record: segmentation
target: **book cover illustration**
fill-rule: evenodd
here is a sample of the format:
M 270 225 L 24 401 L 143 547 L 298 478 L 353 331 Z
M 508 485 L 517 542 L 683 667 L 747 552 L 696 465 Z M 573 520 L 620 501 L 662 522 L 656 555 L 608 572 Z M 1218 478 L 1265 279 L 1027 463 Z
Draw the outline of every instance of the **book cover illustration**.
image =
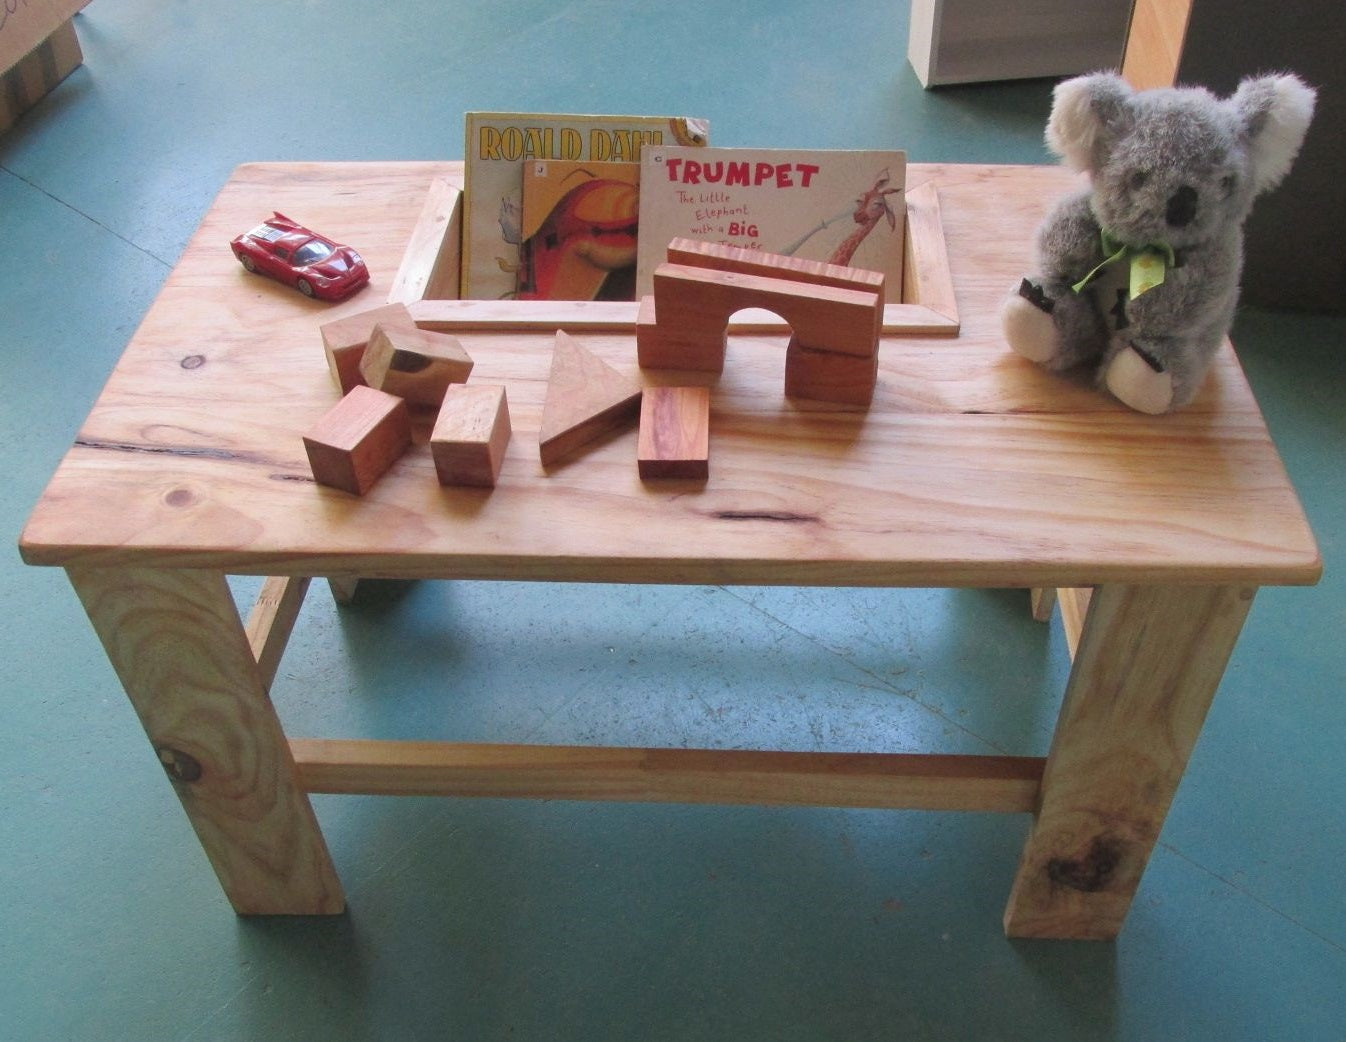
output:
M 523 166 L 532 161 L 637 162 L 646 147 L 666 145 L 701 147 L 708 141 L 709 125 L 703 120 L 681 117 L 471 112 L 466 114 L 464 217 L 461 296 L 466 299 L 515 299 L 521 263 Z
M 905 153 L 900 151 L 747 149 L 719 148 L 688 149 L 668 146 L 646 148 L 642 156 L 637 295 L 651 294 L 653 270 L 665 260 L 667 245 L 673 238 L 682 237 L 883 272 L 886 277 L 886 302 L 901 302 L 905 223 Z
M 522 214 L 517 300 L 634 300 L 637 249 L 639 164 L 634 162 L 601 162 L 534 160 L 523 163 Z

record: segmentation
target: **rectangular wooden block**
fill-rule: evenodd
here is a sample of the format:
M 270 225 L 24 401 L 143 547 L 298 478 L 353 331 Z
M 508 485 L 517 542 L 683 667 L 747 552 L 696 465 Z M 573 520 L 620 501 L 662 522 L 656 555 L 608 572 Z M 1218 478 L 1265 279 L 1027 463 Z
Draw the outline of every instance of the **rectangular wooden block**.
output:
M 411 440 L 410 414 L 405 402 L 400 398 L 366 386 L 356 386 L 303 437 L 314 478 L 318 483 L 363 496 L 409 447 Z
M 863 358 L 829 352 L 812 350 L 802 346 L 792 339 L 786 353 L 785 392 L 787 397 L 867 407 L 871 403 L 877 382 L 878 356 Z
M 705 387 L 650 387 L 645 389 L 642 401 L 638 447 L 638 467 L 641 479 L 680 478 L 704 480 L 708 477 L 709 389 Z
M 344 396 L 354 387 L 366 383 L 359 368 L 364 352 L 376 326 L 381 325 L 415 329 L 415 322 L 405 304 L 393 303 L 370 310 L 359 312 L 324 324 L 319 328 L 333 381 Z
M 702 372 L 719 373 L 723 370 L 727 345 L 727 332 L 717 337 L 698 333 L 671 321 L 661 326 L 656 319 L 655 296 L 647 295 L 640 301 L 636 327 L 638 363 L 642 368 L 657 369 L 678 369 Z M 670 308 L 670 313 L 677 313 L 675 309 Z
M 430 449 L 440 484 L 493 487 L 498 479 L 506 448 L 512 433 L 505 388 L 501 386 L 456 384 L 448 387 L 430 439 Z
M 360 363 L 360 372 L 366 384 L 402 398 L 411 403 L 440 406 L 449 385 L 466 383 L 474 364 L 458 339 L 448 334 L 379 323 L 374 329 Z
M 668 246 L 667 261 L 674 264 L 787 279 L 815 285 L 866 291 L 884 295 L 886 279 L 884 273 L 865 269 L 831 264 L 784 255 L 679 237 L 672 240 Z

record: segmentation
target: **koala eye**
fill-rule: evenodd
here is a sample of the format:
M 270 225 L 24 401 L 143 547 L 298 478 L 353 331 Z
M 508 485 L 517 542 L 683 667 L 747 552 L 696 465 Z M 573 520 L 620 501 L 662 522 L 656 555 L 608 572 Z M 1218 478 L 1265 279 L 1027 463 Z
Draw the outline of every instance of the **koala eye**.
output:
M 1232 174 L 1228 174 L 1221 178 L 1220 185 L 1220 189 L 1227 199 L 1234 191 L 1238 183 L 1237 175 Z

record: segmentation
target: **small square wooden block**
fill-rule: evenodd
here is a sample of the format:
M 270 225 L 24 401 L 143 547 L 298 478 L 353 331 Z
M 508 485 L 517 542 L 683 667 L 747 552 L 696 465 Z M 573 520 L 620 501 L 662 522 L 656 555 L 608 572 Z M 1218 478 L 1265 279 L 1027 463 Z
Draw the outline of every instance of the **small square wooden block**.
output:
M 431 436 L 429 444 L 440 484 L 492 487 L 496 484 L 511 434 L 511 428 L 505 388 L 499 386 L 454 384 L 448 388 Z
M 679 478 L 703 480 L 708 478 L 709 409 L 710 393 L 706 387 L 650 387 L 645 389 L 642 400 L 638 446 L 638 466 L 641 479 Z
M 409 447 L 411 440 L 410 415 L 405 402 L 401 399 L 366 386 L 356 386 L 303 437 L 314 478 L 318 483 L 362 496 Z

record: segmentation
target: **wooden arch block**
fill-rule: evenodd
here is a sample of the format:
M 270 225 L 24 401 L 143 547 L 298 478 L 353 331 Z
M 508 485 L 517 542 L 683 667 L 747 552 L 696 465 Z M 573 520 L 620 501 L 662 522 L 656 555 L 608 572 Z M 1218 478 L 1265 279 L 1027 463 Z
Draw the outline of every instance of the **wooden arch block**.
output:
M 539 434 L 539 448 L 542 465 L 550 466 L 606 432 L 617 429 L 635 418 L 642 393 L 639 383 L 620 373 L 564 332 L 558 329 Z
M 753 308 L 765 309 L 783 318 L 793 333 L 787 361 L 786 394 L 845 404 L 868 405 L 876 388 L 878 342 L 883 325 L 885 277 L 880 273 L 676 238 L 668 248 L 668 260 L 653 272 L 653 295 L 642 300 L 637 320 L 638 359 L 642 367 L 719 373 L 724 366 L 728 321 L 735 312 Z

